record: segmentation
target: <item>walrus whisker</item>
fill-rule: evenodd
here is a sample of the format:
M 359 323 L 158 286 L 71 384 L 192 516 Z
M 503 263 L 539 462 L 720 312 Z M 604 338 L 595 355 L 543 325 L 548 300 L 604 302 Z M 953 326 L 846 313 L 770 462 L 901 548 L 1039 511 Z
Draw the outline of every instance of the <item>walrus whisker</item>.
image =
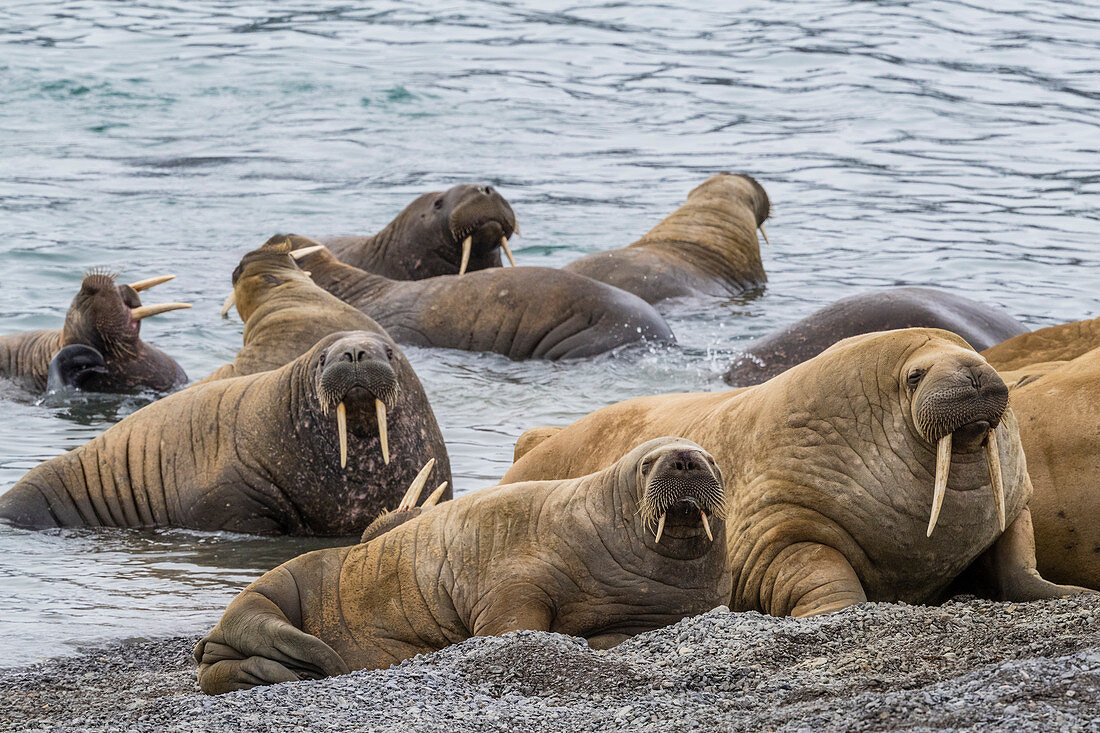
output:
M 378 428 L 384 462 L 387 466 L 390 461 L 388 438 L 387 413 L 385 403 L 380 399 L 375 399 Z
M 770 242 L 763 224 L 758 227 L 763 237 L 766 244 L 770 246 Z
M 447 481 L 442 482 L 424 502 L 421 508 L 426 508 L 437 504 L 442 496 L 448 485 Z
M 468 265 L 472 246 L 472 235 L 468 235 L 462 242 L 462 253 L 461 262 L 458 274 L 460 276 L 464 274 Z
M 656 531 L 655 538 L 655 543 L 659 543 L 664 527 L 667 515 L 668 514 L 662 514 L 659 519 Z
M 700 510 L 701 519 L 702 521 L 703 527 L 707 535 L 709 540 L 713 541 L 714 538 L 712 533 L 708 519 L 706 513 Z
M 220 310 L 220 316 L 227 319 L 229 310 L 235 306 L 235 292 L 231 292 L 226 298 Z
M 189 309 L 192 307 L 190 303 L 175 302 L 145 306 L 141 306 L 131 310 L 131 317 L 136 321 L 170 311 L 182 309 Z
M 996 503 L 1000 530 L 1004 533 L 1006 522 L 1005 497 L 995 428 L 990 428 L 985 446 L 985 453 Z
M 512 253 L 509 247 L 507 237 L 503 236 L 501 238 L 501 246 L 507 257 L 512 267 L 516 266 L 514 258 Z
M 140 292 L 172 280 L 176 277 L 173 273 L 149 278 L 128 284 L 135 291 Z
M 324 245 L 313 245 L 307 247 L 292 251 L 288 253 L 290 257 L 296 261 L 308 255 L 318 251 L 324 249 Z
M 341 468 L 345 468 L 347 461 L 347 438 L 346 415 L 346 407 L 342 400 L 337 406 L 336 412 L 340 453 Z
M 518 222 L 519 221 L 515 222 L 513 228 L 513 233 L 512 231 L 513 236 L 522 236 L 520 230 Z
M 951 463 L 952 434 L 950 432 L 938 441 L 934 490 L 930 519 L 925 537 L 930 537 L 937 523 L 947 486 Z

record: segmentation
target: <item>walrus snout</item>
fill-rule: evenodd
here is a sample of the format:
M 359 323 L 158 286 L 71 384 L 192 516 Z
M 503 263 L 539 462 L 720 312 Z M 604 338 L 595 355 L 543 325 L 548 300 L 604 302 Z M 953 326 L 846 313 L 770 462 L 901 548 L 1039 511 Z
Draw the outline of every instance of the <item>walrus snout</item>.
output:
M 445 198 L 455 199 L 448 218 L 448 227 L 453 241 L 461 246 L 459 275 L 464 274 L 472 254 L 481 259 L 487 258 L 498 246 L 503 249 L 511 265 L 515 266 L 514 258 L 508 244 L 508 239 L 519 231 L 511 205 L 492 186 L 464 184 L 450 189 Z
M 714 540 L 709 517 L 724 519 L 726 511 L 724 490 L 721 475 L 712 457 L 700 447 L 687 447 L 690 443 L 684 441 L 676 445 L 663 447 L 648 454 L 640 464 L 645 486 L 640 512 L 647 527 L 655 524 L 655 542 L 660 543 L 665 527 L 692 528 L 701 527 L 709 539 Z M 684 539 L 694 536 L 697 532 L 688 532 Z M 677 532 L 669 534 L 679 539 L 681 535 Z

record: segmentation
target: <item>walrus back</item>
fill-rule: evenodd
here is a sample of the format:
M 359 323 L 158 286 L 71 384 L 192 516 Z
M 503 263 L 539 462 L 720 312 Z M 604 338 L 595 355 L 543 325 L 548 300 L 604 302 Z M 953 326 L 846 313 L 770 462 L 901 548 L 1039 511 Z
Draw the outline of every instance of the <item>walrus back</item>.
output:
M 0 376 L 7 377 L 37 391 L 43 391 L 47 386 L 49 363 L 54 354 L 62 347 L 62 332 L 58 330 L 39 330 L 9 334 L 0 338 Z

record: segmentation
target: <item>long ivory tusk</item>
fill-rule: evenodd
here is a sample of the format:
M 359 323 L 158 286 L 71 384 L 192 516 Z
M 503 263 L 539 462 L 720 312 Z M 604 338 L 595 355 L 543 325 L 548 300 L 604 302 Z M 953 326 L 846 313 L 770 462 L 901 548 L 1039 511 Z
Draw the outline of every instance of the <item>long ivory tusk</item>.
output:
M 706 514 L 700 509 L 701 518 L 704 529 L 707 535 L 709 540 L 713 541 L 713 535 Z
M 996 502 L 1000 531 L 1005 531 L 1006 521 L 1005 499 L 995 427 L 989 431 L 985 448 L 986 458 L 989 470 L 991 482 Z
M 406 496 L 412 495 L 418 498 L 435 463 L 435 459 L 432 458 L 428 460 L 410 485 L 409 489 L 406 494 Z
M 460 268 L 458 274 L 460 276 L 464 274 L 468 265 L 472 244 L 472 235 L 465 238 L 462 243 L 462 254 Z
M 515 261 L 512 253 L 509 247 L 507 238 L 502 235 L 501 242 L 501 246 L 505 253 L 512 267 L 515 267 Z
M 514 223 L 513 232 L 513 236 L 522 236 L 520 230 L 519 226 L 518 221 Z
M 172 274 L 149 278 L 128 284 L 134 290 L 140 292 L 172 280 L 177 276 Z
M 386 407 L 384 402 L 380 399 L 376 399 L 376 411 L 378 427 L 379 432 L 384 462 L 387 466 L 390 461 L 388 439 L 388 431 Z
M 235 306 L 235 292 L 231 292 L 224 301 L 220 311 L 221 317 L 226 318 L 230 309 Z
M 948 434 L 939 440 L 937 449 L 936 470 L 933 500 L 930 519 L 925 536 L 930 537 L 937 523 L 947 486 L 951 463 L 952 434 Z
M 424 482 L 420 482 L 414 481 L 409 488 L 395 511 L 410 510 L 415 507 L 424 486 Z
M 662 514 L 659 520 L 656 532 L 655 538 L 655 542 L 659 544 L 665 523 L 666 518 L 667 514 Z
M 345 405 L 342 401 L 338 404 L 336 413 L 337 417 L 338 436 L 339 440 L 341 468 L 345 468 L 347 461 L 347 440 L 346 409 Z
M 439 501 L 448 485 L 447 481 L 442 482 L 424 502 L 421 508 L 425 508 L 436 505 Z
M 759 225 L 759 229 L 764 239 L 766 244 L 770 246 L 770 242 L 763 224 Z
M 131 310 L 131 317 L 135 320 L 139 321 L 143 319 L 163 313 L 175 310 L 192 308 L 191 304 L 178 302 L 173 302 L 139 307 Z
M 301 249 L 295 250 L 289 253 L 290 257 L 297 261 L 306 256 L 325 248 L 324 245 L 313 245 Z

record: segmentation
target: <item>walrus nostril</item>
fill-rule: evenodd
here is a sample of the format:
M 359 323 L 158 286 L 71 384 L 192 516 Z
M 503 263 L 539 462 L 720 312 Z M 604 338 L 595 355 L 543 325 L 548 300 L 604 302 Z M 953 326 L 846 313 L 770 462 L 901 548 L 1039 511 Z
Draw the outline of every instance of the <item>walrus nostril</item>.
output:
M 491 195 L 493 192 L 493 188 L 490 186 L 483 186 L 479 189 L 482 194 L 487 195 Z

